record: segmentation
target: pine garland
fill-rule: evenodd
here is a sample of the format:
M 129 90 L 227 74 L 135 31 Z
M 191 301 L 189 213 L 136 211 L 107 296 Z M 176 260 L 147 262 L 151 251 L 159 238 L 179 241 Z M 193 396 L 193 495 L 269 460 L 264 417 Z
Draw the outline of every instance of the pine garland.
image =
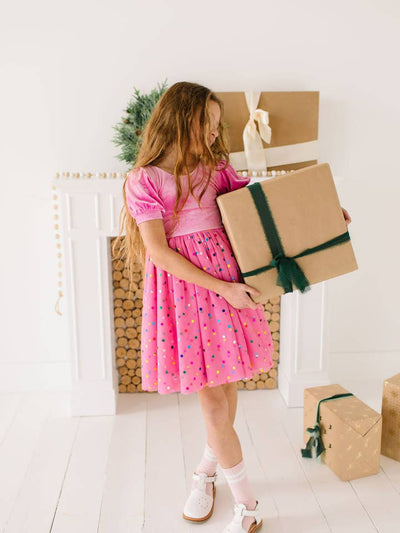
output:
M 123 117 L 118 124 L 112 127 L 116 132 L 112 141 L 116 145 L 121 147 L 121 153 L 116 156 L 119 160 L 127 162 L 130 167 L 134 165 L 141 145 L 142 139 L 141 135 L 145 125 L 150 117 L 155 106 L 158 101 L 167 88 L 167 80 L 160 84 L 148 94 L 141 94 L 137 88 L 134 88 L 134 96 L 129 102 L 125 111 L 128 115 Z

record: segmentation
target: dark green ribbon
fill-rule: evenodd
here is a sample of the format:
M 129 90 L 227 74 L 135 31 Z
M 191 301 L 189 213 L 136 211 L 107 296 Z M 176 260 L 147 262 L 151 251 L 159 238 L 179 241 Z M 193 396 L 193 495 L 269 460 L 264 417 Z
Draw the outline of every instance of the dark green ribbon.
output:
M 301 450 L 302 457 L 312 458 L 312 448 L 315 447 L 315 459 L 325 450 L 320 432 L 319 420 L 320 416 L 320 404 L 325 401 L 341 398 L 349 396 L 354 396 L 354 393 L 341 393 L 322 399 L 318 402 L 316 419 L 316 423 L 313 427 L 309 427 L 306 431 L 311 434 L 310 438 L 307 442 L 306 447 Z
M 278 271 L 277 284 L 284 288 L 285 293 L 289 292 L 293 292 L 293 284 L 303 293 L 310 290 L 310 284 L 301 268 L 297 263 L 296 258 L 311 254 L 342 243 L 349 241 L 350 237 L 348 231 L 321 244 L 307 249 L 300 253 L 292 257 L 286 257 L 281 241 L 267 198 L 260 183 L 257 182 L 247 187 L 251 194 L 263 227 L 264 232 L 272 254 L 273 258 L 268 265 L 246 272 L 242 272 L 243 278 L 256 275 L 260 273 L 276 267 Z

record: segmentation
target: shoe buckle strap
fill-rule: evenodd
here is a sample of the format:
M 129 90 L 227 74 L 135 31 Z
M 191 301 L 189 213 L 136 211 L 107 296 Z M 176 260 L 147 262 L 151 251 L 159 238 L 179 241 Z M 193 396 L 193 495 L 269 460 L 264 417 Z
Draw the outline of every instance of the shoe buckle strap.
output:
M 241 509 L 240 515 L 243 516 L 250 516 L 254 517 L 258 516 L 259 512 L 260 511 L 254 510 Z
M 193 478 L 200 482 L 203 482 L 204 484 L 208 482 L 215 482 L 215 481 L 217 477 L 217 473 L 211 476 L 204 476 L 203 473 L 199 474 L 195 472 L 193 474 Z
M 258 517 L 260 512 L 257 508 L 258 502 L 257 503 L 256 508 L 253 510 L 248 510 L 244 504 L 236 504 L 236 513 L 240 516 L 247 516 Z

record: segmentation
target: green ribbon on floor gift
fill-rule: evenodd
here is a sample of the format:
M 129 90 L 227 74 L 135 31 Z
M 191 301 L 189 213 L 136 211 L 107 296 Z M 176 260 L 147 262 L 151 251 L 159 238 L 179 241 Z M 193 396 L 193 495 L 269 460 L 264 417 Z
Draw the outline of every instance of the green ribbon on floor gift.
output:
M 311 434 L 310 438 L 307 442 L 306 447 L 301 450 L 302 457 L 312 458 L 312 448 L 315 447 L 315 459 L 325 450 L 320 432 L 319 420 L 320 416 L 320 405 L 322 402 L 354 395 L 353 393 L 341 393 L 322 399 L 318 402 L 317 409 L 316 421 L 315 426 L 307 428 L 307 432 Z
M 243 277 L 253 276 L 276 267 L 278 271 L 277 285 L 283 287 L 285 292 L 293 292 L 293 284 L 303 293 L 310 290 L 310 284 L 301 268 L 295 259 L 349 241 L 350 237 L 348 231 L 323 243 L 312 248 L 309 248 L 298 254 L 292 257 L 286 257 L 277 229 L 267 198 L 259 182 L 254 183 L 254 184 L 247 186 L 251 194 L 263 227 L 264 232 L 272 254 L 273 258 L 268 265 L 246 272 L 242 272 Z

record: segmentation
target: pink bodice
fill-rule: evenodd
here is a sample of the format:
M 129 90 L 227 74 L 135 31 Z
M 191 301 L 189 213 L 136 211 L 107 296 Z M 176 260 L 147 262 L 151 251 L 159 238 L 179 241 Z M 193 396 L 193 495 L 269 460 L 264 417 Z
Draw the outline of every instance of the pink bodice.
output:
M 190 193 L 183 208 L 179 213 L 179 224 L 173 228 L 176 223 L 173 217 L 173 211 L 177 194 L 174 176 L 158 167 L 150 166 L 135 168 L 128 173 L 126 184 L 127 205 L 130 213 L 138 225 L 143 222 L 153 219 L 162 219 L 167 239 L 173 236 L 182 235 L 198 231 L 222 227 L 223 225 L 216 199 L 220 194 L 238 189 L 245 186 L 250 182 L 250 178 L 239 176 L 230 164 L 225 170 L 220 170 L 224 162 L 220 162 L 213 173 L 208 187 L 204 193 L 199 207 L 198 201 Z M 199 185 L 201 166 L 190 173 L 196 198 L 204 185 Z M 187 193 L 187 179 L 183 179 L 182 194 L 180 201 L 180 206 Z

